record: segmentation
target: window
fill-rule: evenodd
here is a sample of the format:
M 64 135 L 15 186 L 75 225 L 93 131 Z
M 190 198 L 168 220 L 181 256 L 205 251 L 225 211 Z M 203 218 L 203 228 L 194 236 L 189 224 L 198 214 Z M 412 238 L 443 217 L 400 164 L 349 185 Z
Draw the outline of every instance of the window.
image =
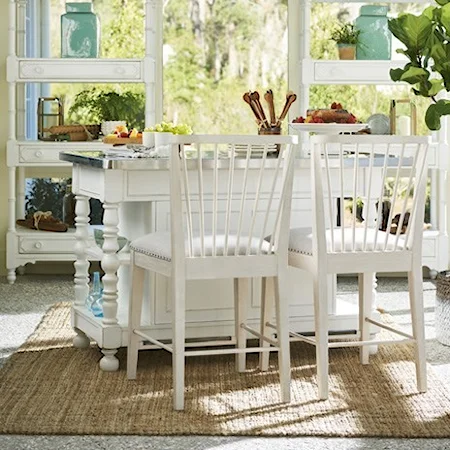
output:
M 249 106 L 242 99 L 244 92 L 259 90 L 261 102 L 265 108 L 264 94 L 268 88 L 273 89 L 276 109 L 279 115 L 285 102 L 287 86 L 287 2 L 279 0 L 236 0 L 232 2 L 224 0 L 209 2 L 204 0 L 192 1 L 168 0 L 165 5 L 164 16 L 164 119 L 188 123 L 198 133 L 256 133 L 257 127 Z

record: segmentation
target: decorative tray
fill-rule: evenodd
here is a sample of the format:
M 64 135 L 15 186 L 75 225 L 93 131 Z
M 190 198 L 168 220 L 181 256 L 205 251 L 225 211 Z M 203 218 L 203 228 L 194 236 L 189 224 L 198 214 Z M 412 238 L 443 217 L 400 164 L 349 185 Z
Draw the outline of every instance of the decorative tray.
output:
M 102 141 L 106 144 L 142 144 L 142 137 L 123 138 L 119 137 L 109 136 L 105 136 Z
M 293 130 L 296 131 L 313 132 L 319 134 L 337 134 L 343 132 L 356 132 L 363 129 L 367 128 L 367 123 L 354 123 L 356 124 L 343 123 L 289 123 L 289 127 Z

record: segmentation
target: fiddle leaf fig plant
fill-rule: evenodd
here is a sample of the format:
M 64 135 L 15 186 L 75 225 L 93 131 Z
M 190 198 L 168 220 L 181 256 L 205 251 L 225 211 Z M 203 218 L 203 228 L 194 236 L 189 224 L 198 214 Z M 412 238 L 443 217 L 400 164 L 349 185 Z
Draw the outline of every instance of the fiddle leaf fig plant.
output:
M 436 0 L 437 6 L 429 6 L 418 16 L 411 14 L 403 14 L 394 19 L 390 19 L 388 25 L 391 32 L 396 37 L 405 45 L 406 49 L 398 49 L 397 52 L 405 55 L 410 60 L 403 68 L 391 69 L 390 74 L 392 80 L 405 82 L 411 84 L 415 95 L 429 98 L 432 102 L 426 111 L 425 120 L 427 127 L 431 130 L 438 130 L 441 126 L 441 116 L 450 115 L 450 100 L 442 99 L 438 100 L 436 96 L 442 91 L 450 91 L 450 0 Z

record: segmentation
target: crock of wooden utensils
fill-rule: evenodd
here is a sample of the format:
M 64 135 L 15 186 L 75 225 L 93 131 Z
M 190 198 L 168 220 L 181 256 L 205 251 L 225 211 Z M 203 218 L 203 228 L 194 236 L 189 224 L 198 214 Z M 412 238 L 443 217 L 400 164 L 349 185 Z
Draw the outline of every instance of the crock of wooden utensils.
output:
M 255 117 L 259 130 L 259 134 L 281 134 L 281 124 L 288 112 L 290 107 L 297 97 L 292 91 L 289 91 L 286 96 L 286 101 L 280 116 L 276 119 L 275 109 L 274 104 L 273 91 L 269 89 L 264 95 L 264 98 L 268 105 L 270 122 L 266 117 L 263 107 L 260 101 L 260 96 L 257 91 L 251 92 L 251 91 L 244 93 L 243 100 L 248 103 Z

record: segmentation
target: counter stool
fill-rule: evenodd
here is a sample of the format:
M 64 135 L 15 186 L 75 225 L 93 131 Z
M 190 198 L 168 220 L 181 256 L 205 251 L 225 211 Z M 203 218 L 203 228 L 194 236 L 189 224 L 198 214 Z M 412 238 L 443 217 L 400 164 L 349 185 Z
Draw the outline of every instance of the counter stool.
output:
M 174 136 L 168 133 L 162 145 L 168 145 L 170 172 L 170 232 L 150 234 L 137 239 L 131 243 L 132 284 L 129 309 L 129 335 L 127 365 L 128 379 L 135 379 L 137 374 L 138 351 L 154 344 L 172 353 L 174 404 L 176 410 L 184 409 L 185 356 L 217 354 L 236 354 L 238 371 L 245 371 L 245 354 L 251 352 L 278 351 L 281 391 L 281 401 L 290 402 L 290 363 L 286 282 L 289 221 L 293 179 L 293 148 L 297 138 L 293 136 L 220 136 L 208 135 Z M 234 279 L 236 347 L 224 349 L 185 350 L 186 300 L 186 281 L 191 280 L 229 278 Z M 255 277 L 276 277 L 276 339 L 263 337 L 264 346 L 247 349 L 246 342 L 248 332 L 261 339 L 261 333 L 247 324 L 245 298 L 238 295 L 238 279 Z M 172 341 L 169 345 L 151 336 L 151 331 L 143 330 L 141 326 L 144 275 L 147 270 L 170 277 L 172 290 Z M 256 185 L 249 171 L 256 171 Z M 269 242 L 264 239 L 269 233 L 273 236 Z
M 316 346 L 317 370 L 319 399 L 328 399 L 328 349 L 336 347 L 361 346 L 360 359 L 362 364 L 369 364 L 369 345 L 413 343 L 415 348 L 415 360 L 418 391 L 425 392 L 427 388 L 422 277 L 422 244 L 427 176 L 427 163 L 428 137 L 319 135 L 311 138 L 311 166 L 313 218 L 312 229 L 291 229 L 289 239 L 289 265 L 310 272 L 313 278 L 315 322 L 315 337 L 308 337 L 292 331 L 290 335 Z M 342 342 L 329 340 L 328 331 L 327 278 L 328 274 L 340 274 L 357 273 L 359 282 L 359 340 Z M 408 274 L 413 331 L 410 335 L 371 318 L 373 280 L 375 273 L 380 272 L 404 272 Z M 401 339 L 370 340 L 370 328 L 373 324 L 398 335 Z M 268 358 L 261 354 L 261 365 L 263 370 L 267 368 Z M 390 205 L 387 217 L 383 217 L 381 205 Z

